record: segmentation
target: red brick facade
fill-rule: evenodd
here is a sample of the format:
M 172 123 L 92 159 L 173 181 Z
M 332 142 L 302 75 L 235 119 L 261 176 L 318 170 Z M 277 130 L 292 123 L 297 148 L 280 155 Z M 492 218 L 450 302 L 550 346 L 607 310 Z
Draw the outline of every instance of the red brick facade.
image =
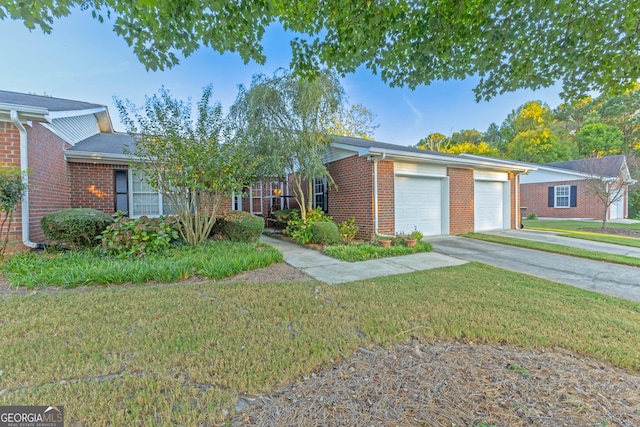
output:
M 474 231 L 474 171 L 471 169 L 451 168 L 447 168 L 447 174 L 449 177 L 449 217 L 450 221 L 449 228 L 449 233 L 455 235 Z
M 353 217 L 359 229 L 357 238 L 370 239 L 374 235 L 373 222 L 373 163 L 361 157 L 352 156 L 347 158 L 327 164 L 327 168 L 337 188 L 330 187 L 328 191 L 328 214 L 333 217 L 335 222 L 339 223 Z M 393 184 L 390 191 L 393 192 Z
M 603 220 L 604 208 L 603 203 L 589 189 L 587 181 L 583 180 L 574 180 L 570 181 L 565 181 L 523 184 L 521 186 L 521 206 L 528 208 L 524 213 L 525 217 L 530 214 L 534 213 L 540 217 L 565 218 L 590 218 L 598 220 Z M 548 188 L 557 185 L 575 185 L 577 188 L 577 207 L 557 208 L 548 206 Z M 623 204 L 625 208 L 624 217 L 627 217 L 628 213 L 626 210 L 627 202 L 625 193 L 625 199 Z
M 39 123 L 34 122 L 32 127 L 27 127 L 28 143 L 29 173 L 30 233 L 30 240 L 34 242 L 44 242 L 44 236 L 40 227 L 40 220 L 48 213 L 70 207 L 70 197 L 68 175 L 68 165 L 64 158 L 63 149 L 70 147 L 67 143 L 52 132 Z
M 0 122 L 0 164 L 3 166 L 20 166 L 20 134 L 18 128 L 9 122 Z M 10 232 L 10 239 L 20 241 L 21 239 L 21 209 L 20 204 L 14 214 L 14 220 Z
M 69 163 L 69 178 L 71 198 L 70 208 L 91 208 L 103 211 L 106 213 L 111 214 L 115 212 L 115 179 L 114 170 L 124 170 L 128 169 L 127 165 L 117 165 L 82 163 Z

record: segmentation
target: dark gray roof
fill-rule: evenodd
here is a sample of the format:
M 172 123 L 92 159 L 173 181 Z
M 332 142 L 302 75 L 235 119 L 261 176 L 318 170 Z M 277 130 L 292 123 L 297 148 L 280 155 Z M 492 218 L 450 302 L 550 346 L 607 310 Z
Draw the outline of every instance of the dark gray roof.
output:
M 563 162 L 549 163 L 545 165 L 550 167 L 595 175 L 610 177 L 616 177 L 618 174 L 625 160 L 625 155 L 617 155 L 598 158 L 592 158 Z
M 123 133 L 99 133 L 77 143 L 66 151 L 79 152 L 84 152 L 121 155 L 126 154 L 124 148 L 128 149 L 131 154 L 135 151 L 133 140 L 129 134 Z
M 50 111 L 70 111 L 91 109 L 100 108 L 104 108 L 104 105 L 72 100 L 35 95 L 13 92 L 0 90 L 0 103 L 4 103 L 28 106 L 33 107 L 45 108 Z
M 459 156 L 444 153 L 404 146 L 389 143 L 367 140 L 359 138 L 340 136 L 334 136 L 334 142 L 346 144 L 365 148 L 370 147 L 388 150 L 394 150 L 412 153 L 431 154 L 442 156 L 458 157 Z

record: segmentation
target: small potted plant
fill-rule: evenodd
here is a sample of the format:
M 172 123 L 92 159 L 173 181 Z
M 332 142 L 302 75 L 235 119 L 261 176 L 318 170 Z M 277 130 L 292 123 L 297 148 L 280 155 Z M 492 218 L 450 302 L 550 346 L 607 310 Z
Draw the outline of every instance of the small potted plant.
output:
M 391 246 L 392 240 L 386 237 L 382 236 L 380 236 L 377 240 L 378 244 L 382 247 L 389 247 Z
M 422 233 L 416 229 L 409 235 L 405 241 L 406 246 L 409 247 L 415 247 L 417 243 L 417 241 L 422 239 L 424 237 Z

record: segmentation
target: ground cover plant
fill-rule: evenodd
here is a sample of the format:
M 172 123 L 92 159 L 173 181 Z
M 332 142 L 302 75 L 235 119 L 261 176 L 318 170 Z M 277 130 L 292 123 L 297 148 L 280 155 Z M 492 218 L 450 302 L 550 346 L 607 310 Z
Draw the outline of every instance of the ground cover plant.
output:
M 640 336 L 640 304 L 474 263 L 459 266 L 331 286 L 316 282 L 292 283 L 216 283 L 123 288 L 113 287 L 4 297 L 0 299 L 0 372 L 0 405 L 55 403 L 64 405 L 66 416 L 71 425 L 219 425 L 239 402 L 238 397 L 270 392 L 344 358 L 359 347 L 387 346 L 418 340 L 460 340 L 478 344 L 517 345 L 529 348 L 564 348 L 573 354 L 589 356 L 639 373 L 640 355 L 636 337 Z M 512 362 L 530 369 L 523 359 Z
M 590 259 L 603 261 L 625 265 L 640 267 L 640 259 L 636 257 L 606 253 L 561 245 L 552 243 L 541 242 L 524 239 L 479 233 L 468 233 L 461 236 L 465 237 L 490 242 L 532 249 Z
M 599 229 L 601 222 L 599 221 L 569 220 L 523 220 L 524 229 L 536 229 L 557 232 L 563 236 L 629 246 L 636 247 L 640 247 L 640 221 L 636 223 L 619 223 L 609 222 L 606 229 Z
M 103 254 L 100 249 L 63 252 L 43 253 L 25 252 L 16 254 L 3 265 L 4 276 L 12 285 L 33 288 L 56 286 L 71 288 L 81 285 L 102 285 L 132 283 L 160 282 L 164 283 L 184 280 L 196 275 L 212 279 L 218 279 L 231 276 L 243 271 L 267 266 L 274 262 L 282 261 L 282 256 L 276 249 L 264 244 L 235 243 L 224 240 L 208 241 L 197 247 L 184 244 L 175 246 L 158 253 L 149 253 L 143 258 L 132 257 L 120 259 Z
M 338 245 L 325 248 L 324 253 L 332 257 L 339 259 L 343 261 L 354 262 L 412 254 L 422 252 L 429 252 L 433 249 L 430 243 L 423 241 L 417 241 L 416 246 L 410 247 L 402 245 L 393 245 L 389 247 L 383 247 L 374 243 L 354 243 L 346 245 Z

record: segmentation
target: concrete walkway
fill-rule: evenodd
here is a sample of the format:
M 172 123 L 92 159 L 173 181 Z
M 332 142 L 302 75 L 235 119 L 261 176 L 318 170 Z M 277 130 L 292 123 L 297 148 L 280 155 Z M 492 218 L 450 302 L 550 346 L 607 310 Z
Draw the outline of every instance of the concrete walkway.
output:
M 537 230 L 532 230 L 524 229 L 522 230 L 507 230 L 484 232 L 485 234 L 489 234 L 550 243 L 584 249 L 588 250 L 613 254 L 631 256 L 640 258 L 640 248 L 580 239 L 560 236 L 553 232 Z
M 449 266 L 454 266 L 467 263 L 468 261 L 433 252 L 420 253 L 403 256 L 358 262 L 347 262 L 338 260 L 325 255 L 315 250 L 305 249 L 299 245 L 263 236 L 260 239 L 278 249 L 283 255 L 285 262 L 307 274 L 317 280 L 330 284 L 336 284 L 379 277 L 425 270 Z
M 442 236 L 428 239 L 433 246 L 435 252 L 470 261 L 475 261 L 514 271 L 589 290 L 623 298 L 633 301 L 640 302 L 640 268 L 568 256 L 528 249 L 486 242 L 462 237 L 448 236 Z M 513 237 L 521 237 L 517 235 L 508 234 Z

